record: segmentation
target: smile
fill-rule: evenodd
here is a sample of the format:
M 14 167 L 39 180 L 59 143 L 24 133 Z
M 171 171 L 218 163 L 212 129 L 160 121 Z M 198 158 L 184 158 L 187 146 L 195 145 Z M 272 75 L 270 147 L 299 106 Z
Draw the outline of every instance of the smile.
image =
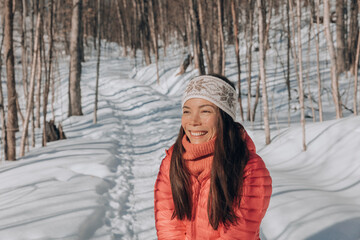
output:
M 202 131 L 194 132 L 190 131 L 191 135 L 194 136 L 202 136 L 208 133 L 206 132 L 208 131 Z

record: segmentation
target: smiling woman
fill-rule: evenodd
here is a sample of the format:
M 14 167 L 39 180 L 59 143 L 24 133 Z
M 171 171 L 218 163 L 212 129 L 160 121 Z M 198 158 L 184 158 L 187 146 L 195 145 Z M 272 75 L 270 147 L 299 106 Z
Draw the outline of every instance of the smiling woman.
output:
M 198 98 L 194 98 L 187 100 L 183 107 L 182 124 L 182 128 L 183 128 L 187 137 L 191 143 L 196 144 L 203 143 L 207 142 L 215 137 L 217 132 L 217 128 L 219 116 L 219 110 L 217 106 L 210 102 L 204 99 Z
M 179 134 L 175 143 L 168 151 L 161 164 L 160 169 L 155 185 L 155 221 L 158 239 L 185 239 L 189 240 L 206 239 L 259 239 L 260 223 L 265 214 L 268 207 L 272 190 L 272 181 L 268 171 L 263 161 L 256 153 L 255 147 L 242 125 L 234 121 L 236 114 L 236 92 L 234 86 L 227 78 L 217 75 L 204 75 L 195 78 L 190 81 L 185 91 L 182 102 L 182 120 Z

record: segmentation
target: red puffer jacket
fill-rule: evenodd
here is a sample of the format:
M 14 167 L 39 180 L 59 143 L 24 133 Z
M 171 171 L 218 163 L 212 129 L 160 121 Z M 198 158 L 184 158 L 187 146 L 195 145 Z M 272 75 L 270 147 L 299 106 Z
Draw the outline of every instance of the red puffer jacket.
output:
M 195 216 L 193 220 L 188 220 L 180 221 L 175 218 L 171 219 L 174 209 L 169 174 L 170 163 L 173 147 L 166 151 L 166 156 L 162 161 L 155 185 L 155 205 L 155 223 L 159 240 L 211 240 L 215 239 L 232 240 L 246 240 L 259 239 L 259 230 L 261 221 L 265 214 L 268 207 L 272 190 L 272 181 L 268 171 L 262 159 L 256 154 L 255 145 L 244 130 L 244 137 L 249 150 L 249 160 L 244 170 L 243 188 L 240 206 L 234 210 L 239 218 L 236 224 L 226 228 L 221 224 L 217 230 L 213 229 L 209 223 L 207 211 L 207 206 L 210 183 L 210 176 L 203 178 L 199 181 L 196 177 L 191 176 L 191 180 L 193 193 L 193 214 L 195 211 Z

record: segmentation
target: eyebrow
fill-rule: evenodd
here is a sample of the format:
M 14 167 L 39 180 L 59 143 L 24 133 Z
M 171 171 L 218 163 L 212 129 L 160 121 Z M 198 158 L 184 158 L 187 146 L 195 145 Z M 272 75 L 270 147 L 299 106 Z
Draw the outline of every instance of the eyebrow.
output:
M 199 108 L 208 107 L 212 107 L 214 109 L 216 108 L 212 105 L 208 104 L 203 104 L 205 105 L 200 105 Z M 191 108 L 187 106 L 183 106 L 183 108 L 185 108 L 189 109 Z

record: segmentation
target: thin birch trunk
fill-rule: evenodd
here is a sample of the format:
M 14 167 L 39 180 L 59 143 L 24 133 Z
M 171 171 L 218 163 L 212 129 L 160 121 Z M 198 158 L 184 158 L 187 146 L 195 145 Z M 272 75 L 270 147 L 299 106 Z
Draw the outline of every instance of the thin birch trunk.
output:
M 263 13 L 263 9 L 264 7 L 261 0 L 257 0 L 257 3 L 259 11 L 258 21 L 259 27 L 259 53 L 260 69 L 259 69 L 262 86 L 262 97 L 263 105 L 264 117 L 265 137 L 265 141 L 267 145 L 270 144 L 271 139 L 270 138 L 270 134 L 268 106 L 268 101 L 266 83 L 265 59 L 266 58 L 265 41 L 264 43 L 265 38 L 264 35 L 265 27 L 263 23 L 264 19 Z
M 46 124 L 47 112 L 48 98 L 50 87 L 51 75 L 53 71 L 52 70 L 52 66 L 53 58 L 52 60 L 53 54 L 53 15 L 54 7 L 53 0 L 49 0 L 49 12 L 50 10 L 49 19 L 49 25 L 50 23 L 49 30 L 49 41 L 48 60 L 49 66 L 46 77 L 43 96 L 43 135 L 42 140 L 43 138 L 42 145 L 46 146 L 47 143 L 46 138 Z
M 318 87 L 318 98 L 319 116 L 319 121 L 322 122 L 323 120 L 323 113 L 322 104 L 321 93 L 322 89 L 320 70 L 320 59 L 319 42 L 319 38 L 320 28 L 319 30 L 320 19 L 319 0 L 316 0 L 316 23 L 317 31 L 315 43 L 316 47 L 317 59 L 317 69 Z M 313 30 L 314 31 L 315 31 L 314 27 Z
M 69 84 L 69 111 L 68 116 L 76 116 L 83 115 L 82 111 L 81 100 L 81 88 L 80 84 L 81 78 L 81 43 L 80 38 L 82 38 L 81 33 L 82 23 L 81 25 L 82 13 L 82 0 L 73 0 L 72 9 L 71 31 L 70 54 Z
M 41 99 L 41 89 L 42 71 L 42 62 L 41 55 L 42 51 L 41 42 L 42 41 L 41 36 L 40 36 L 39 43 L 39 50 L 38 48 L 39 54 L 37 60 L 38 61 L 37 66 L 38 69 L 37 72 L 36 80 L 37 78 L 36 91 L 36 105 L 35 103 L 36 109 L 36 113 L 35 118 L 36 116 L 35 126 L 36 128 L 40 128 L 40 117 Z M 41 35 L 42 34 L 40 28 L 40 35 Z M 41 25 L 42 27 L 42 24 Z
M 13 35 L 13 4 L 12 0 L 5 0 L 5 16 L 4 39 L 4 58 L 6 67 L 7 79 L 7 96 L 8 100 L 7 129 L 7 152 L 8 160 L 16 160 L 16 141 L 15 134 L 18 129 L 18 121 L 17 114 L 16 97 L 17 99 L 15 80 L 14 60 Z
M 204 17 L 202 6 L 202 1 L 198 1 L 198 2 L 199 20 L 201 32 L 204 40 L 203 43 L 204 50 L 208 73 L 213 73 L 213 68 L 208 46 L 205 36 L 205 32 Z
M 27 2 L 26 0 L 22 0 L 22 15 L 21 36 L 22 58 L 22 77 L 23 87 L 25 99 L 27 99 L 28 91 L 28 86 L 27 79 L 28 75 L 27 54 L 26 33 L 26 24 L 27 6 Z
M 116 5 L 117 11 L 116 11 L 118 19 L 119 19 L 119 23 L 121 35 L 121 44 L 123 47 L 123 56 L 127 56 L 127 52 L 125 40 L 125 30 L 123 21 L 120 8 L 118 1 L 119 0 L 114 0 Z M 98 27 L 97 31 L 100 31 Z M 99 19 L 98 20 L 99 22 Z
M 40 30 L 41 14 L 39 13 L 38 12 L 37 17 L 36 30 L 34 48 L 34 54 L 33 58 L 31 71 L 30 86 L 30 92 L 28 96 L 28 103 L 25 120 L 25 125 L 24 123 L 23 130 L 21 139 L 20 152 L 20 157 L 24 156 L 25 152 L 25 143 L 27 135 L 29 120 L 30 120 L 31 112 L 33 112 L 33 101 L 35 85 L 35 76 L 37 64 L 37 60 L 39 53 L 39 49 Z
M 100 52 L 101 44 L 101 35 L 99 34 L 101 26 L 101 13 L 100 8 L 101 0 L 97 0 L 98 12 L 98 23 L 97 27 L 98 29 L 97 40 L 98 38 L 97 47 L 97 59 L 96 78 L 96 82 L 95 95 L 95 99 L 94 116 L 93 123 L 96 124 L 97 122 L 97 118 L 98 100 L 98 90 L 99 80 L 100 62 L 100 58 L 101 50 Z
M 269 3 L 268 18 L 267 22 L 265 22 L 266 26 L 264 38 L 264 42 L 265 50 L 269 49 L 270 45 L 269 47 L 269 38 L 268 40 L 269 34 L 270 25 L 271 23 L 272 11 L 274 0 L 268 0 Z M 264 2 L 266 2 L 265 0 Z
M 359 63 L 360 44 L 360 31 L 359 31 L 357 47 L 356 54 L 355 66 L 354 70 L 355 69 L 354 86 L 354 103 L 353 101 L 354 115 L 356 116 L 358 114 L 357 107 L 357 101 L 358 83 L 358 67 L 357 67 Z
M 333 41 L 332 36 L 330 30 L 330 7 L 329 0 L 324 0 L 324 23 L 326 39 L 327 44 L 331 60 L 331 79 L 332 95 L 335 107 L 336 113 L 336 118 L 338 119 L 342 117 L 341 101 L 338 86 L 338 75 L 336 55 Z
M 6 119 L 4 105 L 4 100 L 2 86 L 2 73 L 1 75 L 2 69 L 2 57 L 0 57 L 0 114 L 2 130 L 2 134 L 1 138 L 3 145 L 1 150 L 2 150 L 4 156 L 3 160 L 8 159 L 7 156 L 7 152 L 6 129 Z M 4 38 L 4 31 L 2 31 L 2 37 L 0 47 L 0 55 L 2 54 L 2 50 Z M 3 28 L 4 30 L 4 25 L 3 26 L 2 30 Z M 4 24 L 4 20 L 3 23 Z M 1 155 L 0 157 L 1 159 Z
M 290 23 L 289 6 L 289 2 L 288 0 L 286 4 L 287 16 L 287 69 L 286 82 L 288 94 L 288 126 L 290 126 L 291 119 L 290 112 L 291 108 L 290 104 L 291 98 L 290 76 L 290 60 L 291 42 L 291 38 Z
M 297 12 L 297 30 L 298 50 L 299 56 L 298 54 L 299 60 L 299 77 L 298 81 L 299 93 L 299 97 L 301 113 L 301 118 L 302 134 L 302 138 L 303 150 L 306 151 L 307 145 L 306 147 L 305 122 L 305 117 L 304 98 L 303 83 L 303 79 L 302 75 L 303 75 L 302 57 L 302 53 L 301 32 L 301 4 L 300 0 L 297 0 L 296 10 Z
M 194 49 L 194 56 L 195 64 L 199 71 L 199 74 L 202 75 L 206 74 L 204 63 L 202 48 L 201 30 L 200 27 L 198 12 L 197 7 L 197 0 L 190 0 L 190 13 L 192 21 L 192 25 L 194 40 L 194 45 L 193 43 Z
M 238 99 L 240 107 L 240 112 L 241 120 L 244 121 L 243 111 L 241 91 L 241 72 L 240 61 L 239 48 L 238 29 L 238 19 L 236 7 L 235 2 L 235 0 L 231 0 L 231 10 L 233 22 L 234 39 L 235 45 L 235 50 L 237 63 L 238 77 L 238 91 L 239 91 L 238 95 Z
M 245 39 L 247 39 L 247 45 L 246 43 L 247 49 L 247 53 L 248 69 L 248 73 L 247 82 L 248 86 L 247 103 L 247 120 L 253 122 L 254 120 L 256 107 L 254 105 L 254 111 L 252 114 L 251 109 L 251 88 L 252 68 L 252 56 L 253 36 L 253 25 L 254 11 L 250 11 L 249 14 L 249 37 Z M 255 1 L 251 0 L 250 5 L 250 9 L 254 9 L 254 5 L 253 7 L 254 2 Z
M 337 44 L 336 51 L 337 69 L 338 73 L 340 73 L 344 72 L 347 68 L 348 59 L 346 56 L 346 48 L 345 34 L 346 34 L 344 18 L 344 0 L 336 0 L 336 46 Z
M 158 84 L 160 84 L 159 67 L 159 59 L 158 52 L 159 54 L 158 45 L 158 40 L 156 28 L 155 23 L 155 12 L 154 7 L 153 0 L 150 0 L 148 1 L 150 9 L 149 19 L 150 25 L 150 29 L 154 46 L 155 57 L 156 65 L 157 83 Z
M 218 15 L 219 31 L 219 35 L 221 54 L 221 75 L 225 76 L 225 44 L 223 28 L 223 12 L 222 14 L 223 5 L 222 7 L 223 0 L 217 0 L 218 6 Z
M 316 118 L 314 106 L 312 101 L 312 97 L 310 83 L 309 77 L 310 61 L 310 51 L 311 35 L 311 31 L 313 27 L 312 21 L 310 17 L 310 25 L 308 33 L 308 40 L 307 57 L 307 63 L 306 78 L 308 90 L 308 98 L 310 102 L 310 106 L 312 111 L 312 115 L 313 121 L 314 123 L 316 120 Z M 298 17 L 301 18 L 301 16 Z
M 255 122 L 256 110 L 258 105 L 260 94 L 260 77 L 258 77 L 256 84 L 256 92 L 254 105 L 251 118 L 251 123 L 253 124 L 254 120 Z

